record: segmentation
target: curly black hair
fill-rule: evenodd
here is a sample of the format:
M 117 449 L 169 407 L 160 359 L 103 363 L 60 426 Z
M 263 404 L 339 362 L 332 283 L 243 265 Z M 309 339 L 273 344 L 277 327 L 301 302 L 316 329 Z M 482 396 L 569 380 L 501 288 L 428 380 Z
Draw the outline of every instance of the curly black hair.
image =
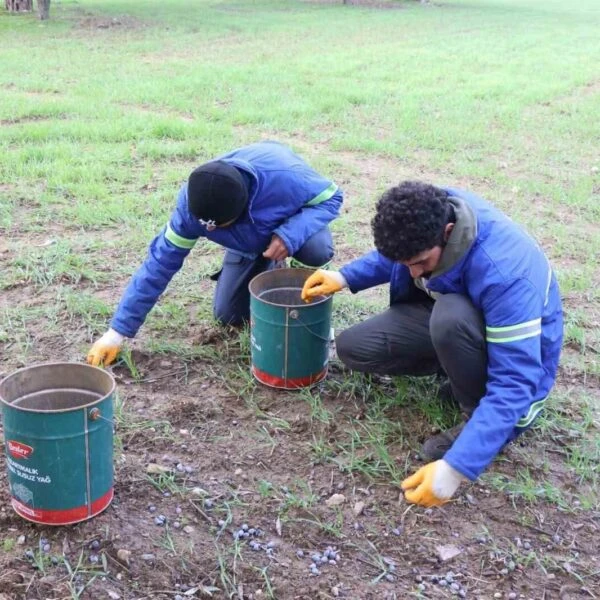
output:
M 439 245 L 444 245 L 444 230 L 447 223 L 451 221 L 452 208 L 447 199 L 449 193 L 431 185 L 414 181 L 405 181 L 383 193 L 376 206 L 376 213 L 371 223 L 376 248 L 384 256 L 395 261 L 406 261 L 429 249 Z

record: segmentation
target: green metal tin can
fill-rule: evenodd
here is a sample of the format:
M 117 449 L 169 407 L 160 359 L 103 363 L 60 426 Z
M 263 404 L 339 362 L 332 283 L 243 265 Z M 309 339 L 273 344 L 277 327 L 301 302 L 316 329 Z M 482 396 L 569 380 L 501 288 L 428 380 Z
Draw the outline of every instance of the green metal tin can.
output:
M 5 450 L 12 505 L 15 511 L 27 520 L 48 525 L 64 525 L 87 520 L 101 512 L 110 504 L 113 496 L 113 400 L 116 384 L 110 374 L 99 368 L 77 363 L 48 363 L 18 370 L 0 381 L 0 400 L 2 404 Z
M 320 296 L 308 304 L 301 300 L 301 293 L 304 283 L 313 271 L 309 269 L 275 269 L 258 275 L 250 281 L 251 370 L 257 380 L 272 387 L 294 389 L 309 386 L 323 379 L 327 373 L 330 337 L 332 302 L 331 296 Z

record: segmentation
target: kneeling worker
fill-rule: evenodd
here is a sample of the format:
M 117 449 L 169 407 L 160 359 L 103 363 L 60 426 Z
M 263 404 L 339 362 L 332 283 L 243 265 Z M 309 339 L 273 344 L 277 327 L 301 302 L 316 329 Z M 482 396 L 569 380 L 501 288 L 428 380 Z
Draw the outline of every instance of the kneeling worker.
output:
M 324 267 L 333 257 L 333 243 L 328 224 L 338 216 L 343 199 L 342 193 L 334 183 L 320 175 L 287 147 L 277 142 L 259 142 L 230 152 L 195 169 L 180 190 L 176 207 L 167 225 L 151 243 L 146 260 L 133 276 L 119 304 L 108 331 L 93 345 L 86 360 L 93 365 L 109 364 L 115 360 L 125 339 L 134 337 L 150 311 L 201 236 L 226 247 L 222 269 L 214 278 L 218 278 L 213 303 L 214 318 L 223 324 L 239 325 L 248 319 L 250 302 L 248 283 L 256 275 L 273 267 L 275 263 L 291 257 L 304 266 Z
M 503 213 L 472 193 L 452 188 L 439 188 L 419 182 L 405 182 L 386 191 L 378 202 L 372 225 L 376 250 L 344 266 L 339 272 L 319 270 L 306 281 L 302 298 L 337 292 L 346 287 L 355 292 L 384 283 L 390 283 L 390 306 L 386 311 L 344 331 L 336 338 L 337 355 L 352 370 L 390 375 L 430 375 L 443 371 L 448 377 L 451 392 L 467 421 L 426 441 L 421 452 L 430 462 L 402 483 L 407 501 L 426 506 L 441 505 L 453 496 L 463 479 L 475 480 L 505 445 L 530 426 L 541 410 L 556 378 L 563 332 L 561 302 L 557 282 L 547 258 L 534 240 Z

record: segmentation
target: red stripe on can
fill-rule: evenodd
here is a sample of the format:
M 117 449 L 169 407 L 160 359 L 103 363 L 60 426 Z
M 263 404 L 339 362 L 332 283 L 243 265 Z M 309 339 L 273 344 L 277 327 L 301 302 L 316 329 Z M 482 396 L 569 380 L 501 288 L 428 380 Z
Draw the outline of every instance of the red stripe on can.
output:
M 51 525 L 67 525 L 83 521 L 92 518 L 106 509 L 112 500 L 114 493 L 112 486 L 109 491 L 99 498 L 93 501 L 89 511 L 87 505 L 82 506 L 70 509 L 60 510 L 40 509 L 34 508 L 22 503 L 15 498 L 11 498 L 11 502 L 14 509 L 19 515 L 28 520 L 37 523 Z
M 327 375 L 327 367 L 315 374 L 297 378 L 282 378 L 265 372 L 252 365 L 251 369 L 252 373 L 257 380 L 266 385 L 272 387 L 286 389 L 296 389 L 306 387 L 314 384 L 322 380 Z

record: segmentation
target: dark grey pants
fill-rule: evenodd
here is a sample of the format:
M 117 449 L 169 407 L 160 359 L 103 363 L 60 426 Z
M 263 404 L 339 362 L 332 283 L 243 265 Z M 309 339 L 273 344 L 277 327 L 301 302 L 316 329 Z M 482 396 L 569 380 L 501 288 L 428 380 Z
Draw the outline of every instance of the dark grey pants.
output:
M 353 370 L 384 375 L 433 375 L 443 368 L 449 379 L 453 394 L 463 411 L 469 414 L 475 409 L 485 392 L 487 380 L 487 357 L 484 322 L 480 313 L 464 295 L 448 294 L 435 301 L 424 296 L 421 301 L 406 304 L 400 303 L 392 305 L 384 312 L 341 332 L 336 339 L 337 354 L 344 364 Z

